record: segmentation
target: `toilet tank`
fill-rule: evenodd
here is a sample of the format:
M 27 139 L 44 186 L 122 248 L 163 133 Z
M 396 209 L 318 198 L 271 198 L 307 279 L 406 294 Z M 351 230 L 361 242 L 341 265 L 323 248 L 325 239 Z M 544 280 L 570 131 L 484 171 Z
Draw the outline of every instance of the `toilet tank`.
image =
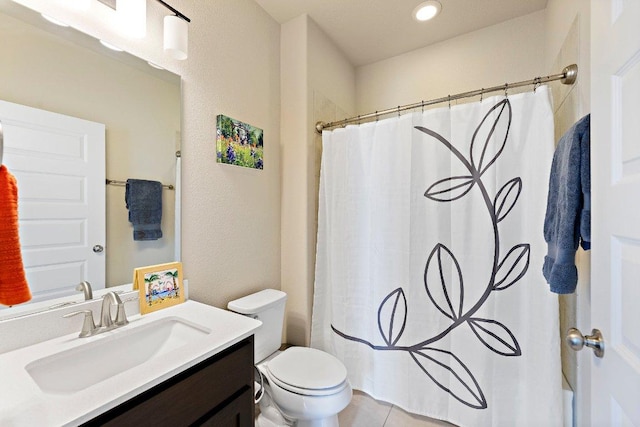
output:
M 256 330 L 254 337 L 254 345 L 255 349 L 254 358 L 255 363 L 260 362 L 279 349 L 281 345 L 286 293 L 278 290 L 270 289 L 266 289 L 230 302 L 229 301 L 227 308 L 231 311 L 257 319 L 262 322 L 262 326 Z

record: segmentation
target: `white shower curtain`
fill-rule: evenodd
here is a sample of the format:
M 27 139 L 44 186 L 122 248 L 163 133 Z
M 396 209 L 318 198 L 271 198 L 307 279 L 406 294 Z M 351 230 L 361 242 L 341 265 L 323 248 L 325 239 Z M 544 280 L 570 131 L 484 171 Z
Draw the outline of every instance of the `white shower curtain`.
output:
M 466 426 L 560 426 L 562 411 L 558 299 L 549 292 L 541 272 L 546 247 L 542 233 L 553 144 L 553 117 L 547 86 L 532 92 L 451 107 L 425 111 L 323 133 L 323 150 L 319 202 L 318 239 L 311 345 L 336 355 L 346 366 L 353 387 L 412 412 Z

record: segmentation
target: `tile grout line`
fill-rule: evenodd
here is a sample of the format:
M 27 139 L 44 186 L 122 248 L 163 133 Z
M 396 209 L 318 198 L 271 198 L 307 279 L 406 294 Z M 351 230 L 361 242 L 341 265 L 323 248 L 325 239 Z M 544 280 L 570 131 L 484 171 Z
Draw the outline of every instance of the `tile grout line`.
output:
M 389 410 L 386 417 L 385 418 L 383 425 L 383 427 L 385 427 L 388 420 L 390 416 L 392 409 L 396 406 L 392 405 L 389 408 Z

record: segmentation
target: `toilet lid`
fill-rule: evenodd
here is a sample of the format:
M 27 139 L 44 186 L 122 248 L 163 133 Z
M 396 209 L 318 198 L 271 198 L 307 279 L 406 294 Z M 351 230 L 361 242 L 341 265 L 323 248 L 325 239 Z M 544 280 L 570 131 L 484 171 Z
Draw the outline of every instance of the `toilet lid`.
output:
M 297 388 L 311 390 L 317 390 L 333 388 L 338 386 L 345 382 L 347 374 L 346 368 L 338 359 L 331 355 L 320 350 L 304 347 L 291 347 L 286 350 L 273 359 L 268 363 L 267 368 L 272 376 L 281 382 Z

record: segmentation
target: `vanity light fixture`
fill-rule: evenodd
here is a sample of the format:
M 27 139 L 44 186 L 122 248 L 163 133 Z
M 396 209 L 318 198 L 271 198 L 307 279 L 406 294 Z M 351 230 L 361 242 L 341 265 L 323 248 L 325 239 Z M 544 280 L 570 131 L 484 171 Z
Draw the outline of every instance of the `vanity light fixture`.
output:
M 164 41 L 163 43 L 164 51 L 173 58 L 179 60 L 185 60 L 188 56 L 188 24 L 191 20 L 180 12 L 172 7 L 163 0 L 156 0 L 172 12 L 174 15 L 165 16 L 164 21 Z
M 156 69 L 163 70 L 165 70 L 166 69 L 150 61 L 147 61 L 148 64 L 152 67 Z
M 103 40 L 99 40 L 100 43 L 107 48 L 117 52 L 121 52 L 124 50 L 116 46 Z
M 165 52 L 172 58 L 180 60 L 185 60 L 188 56 L 188 28 L 189 18 L 163 0 L 155 0 L 159 3 L 172 12 L 172 15 L 165 16 L 164 21 L 163 47 Z M 122 18 L 123 33 L 133 37 L 141 38 L 145 36 L 146 30 L 146 0 L 97 0 L 115 10 Z
M 79 10 L 86 11 L 90 8 L 91 4 L 91 0 L 69 0 L 69 3 L 74 9 Z
M 146 0 L 118 0 L 116 4 L 116 12 L 120 17 L 120 24 L 122 27 L 122 33 L 133 38 L 143 38 L 146 34 Z
M 187 58 L 188 54 L 188 23 L 176 15 L 170 15 L 164 17 L 164 44 L 163 42 L 164 51 L 169 54 L 173 58 L 179 60 L 183 60 Z
M 46 20 L 56 25 L 63 27 L 69 27 L 69 24 L 65 24 L 67 23 L 61 21 L 46 14 L 42 13 L 41 16 Z
M 442 8 L 441 4 L 435 0 L 428 0 L 418 5 L 413 11 L 413 16 L 416 21 L 422 22 L 430 20 L 437 16 L 440 12 Z

